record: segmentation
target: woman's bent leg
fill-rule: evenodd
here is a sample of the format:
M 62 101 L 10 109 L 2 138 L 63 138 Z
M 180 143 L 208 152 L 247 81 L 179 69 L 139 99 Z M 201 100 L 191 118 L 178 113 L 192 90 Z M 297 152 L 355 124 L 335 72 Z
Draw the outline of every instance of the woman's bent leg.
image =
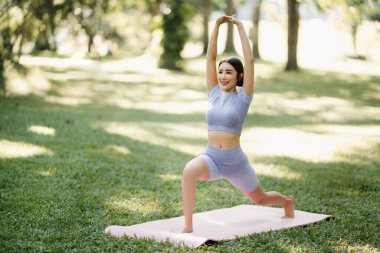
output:
M 293 196 L 286 196 L 274 191 L 266 192 L 265 193 L 259 184 L 256 189 L 250 192 L 243 193 L 248 197 L 248 198 L 254 202 L 259 205 L 279 205 L 283 207 L 285 215 L 284 214 L 283 218 L 293 218 L 294 216 L 294 200 Z
M 192 160 L 188 163 L 186 165 L 183 171 L 182 184 L 182 203 L 183 211 L 185 219 L 185 226 L 182 232 L 187 233 L 191 233 L 193 230 L 193 225 L 192 221 L 193 211 L 195 205 L 196 189 L 196 183 L 197 179 L 202 180 L 208 180 L 210 176 L 210 172 L 208 168 L 207 164 L 202 158 L 198 157 Z

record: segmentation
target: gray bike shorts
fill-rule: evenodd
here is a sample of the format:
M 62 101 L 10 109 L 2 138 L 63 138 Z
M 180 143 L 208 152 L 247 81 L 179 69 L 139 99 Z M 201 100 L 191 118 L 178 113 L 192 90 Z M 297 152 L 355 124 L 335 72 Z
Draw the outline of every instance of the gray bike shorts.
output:
M 219 149 L 208 145 L 204 153 L 200 157 L 207 163 L 210 173 L 210 181 L 224 178 L 231 182 L 234 186 L 243 192 L 250 192 L 256 189 L 259 184 L 259 181 L 254 170 L 249 161 L 247 157 L 243 151 L 240 146 L 232 148 L 226 149 Z

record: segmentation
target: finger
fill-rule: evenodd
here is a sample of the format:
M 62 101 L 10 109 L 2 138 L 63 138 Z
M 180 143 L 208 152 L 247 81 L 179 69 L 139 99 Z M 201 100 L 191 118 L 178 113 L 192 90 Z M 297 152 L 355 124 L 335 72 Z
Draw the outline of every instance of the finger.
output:
M 226 19 L 230 22 L 232 22 L 235 18 L 231 16 L 227 16 Z
M 234 15 L 236 14 L 232 15 L 228 17 L 230 21 L 234 21 L 236 19 L 236 15 Z

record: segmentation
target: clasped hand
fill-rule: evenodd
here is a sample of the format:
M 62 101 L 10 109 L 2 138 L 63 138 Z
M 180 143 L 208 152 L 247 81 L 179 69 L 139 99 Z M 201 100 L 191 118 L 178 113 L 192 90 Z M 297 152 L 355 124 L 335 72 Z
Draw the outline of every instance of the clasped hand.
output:
M 235 15 L 229 16 L 225 15 L 220 17 L 216 20 L 216 22 L 219 26 L 220 25 L 224 23 L 225 23 L 229 22 L 237 25 L 241 24 L 241 21 L 235 18 Z

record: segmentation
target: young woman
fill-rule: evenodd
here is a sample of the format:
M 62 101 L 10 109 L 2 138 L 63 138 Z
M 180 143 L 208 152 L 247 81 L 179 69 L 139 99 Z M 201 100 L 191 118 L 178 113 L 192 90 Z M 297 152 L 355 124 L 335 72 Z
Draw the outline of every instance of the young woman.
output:
M 195 201 L 197 180 L 213 180 L 224 178 L 228 180 L 254 202 L 259 205 L 281 205 L 284 209 L 284 218 L 294 218 L 294 201 L 292 196 L 285 196 L 277 192 L 264 192 L 250 163 L 240 146 L 240 136 L 243 123 L 248 111 L 253 96 L 254 76 L 254 60 L 249 41 L 242 23 L 233 16 L 224 16 L 217 19 L 208 44 L 206 72 L 208 93 L 210 108 L 206 115 L 208 126 L 208 145 L 203 154 L 188 162 L 183 171 L 182 186 L 182 202 L 185 221 L 185 225 L 182 232 L 189 233 L 193 232 L 193 224 L 192 220 Z M 244 58 L 244 69 L 241 61 L 236 58 L 229 58 L 222 60 L 216 67 L 217 47 L 217 42 L 220 24 L 230 22 L 237 26 L 242 46 Z M 237 92 L 237 86 L 243 87 Z

